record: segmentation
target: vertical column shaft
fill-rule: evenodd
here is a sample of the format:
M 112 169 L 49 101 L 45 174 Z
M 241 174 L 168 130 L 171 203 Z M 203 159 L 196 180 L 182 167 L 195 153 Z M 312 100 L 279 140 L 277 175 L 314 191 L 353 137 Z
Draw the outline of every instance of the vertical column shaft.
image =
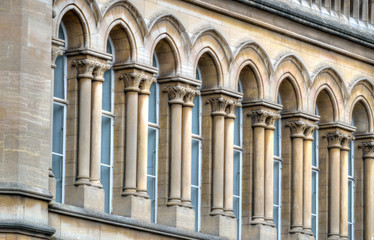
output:
M 192 142 L 191 138 L 192 128 L 192 110 L 193 104 L 192 106 L 188 106 L 184 105 L 182 111 L 182 117 L 183 115 L 182 124 L 182 170 L 183 168 L 182 175 L 182 202 L 191 202 L 191 152 Z
M 340 190 L 338 186 L 340 186 L 340 149 L 337 147 L 333 147 L 329 149 L 329 207 L 329 236 L 339 236 L 339 228 L 340 220 L 339 222 L 340 212 Z
M 341 239 L 348 239 L 348 158 L 349 148 L 342 148 L 340 154 L 341 159 L 340 174 L 340 235 Z
M 225 119 L 225 132 L 224 149 L 225 153 L 224 154 L 225 158 L 224 161 L 225 161 L 224 165 L 225 173 L 224 177 L 225 181 L 224 186 L 225 191 L 224 194 L 224 211 L 228 213 L 228 214 L 232 214 L 233 212 L 233 157 L 234 153 L 233 149 L 234 143 L 234 123 L 235 115 L 233 114 L 228 114 Z

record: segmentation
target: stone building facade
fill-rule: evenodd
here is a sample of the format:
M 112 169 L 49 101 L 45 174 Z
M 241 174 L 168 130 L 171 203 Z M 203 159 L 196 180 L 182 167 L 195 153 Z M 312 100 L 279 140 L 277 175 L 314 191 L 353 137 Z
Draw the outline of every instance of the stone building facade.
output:
M 0 0 L 0 239 L 290 239 L 374 239 L 374 0 L 122 0 Z

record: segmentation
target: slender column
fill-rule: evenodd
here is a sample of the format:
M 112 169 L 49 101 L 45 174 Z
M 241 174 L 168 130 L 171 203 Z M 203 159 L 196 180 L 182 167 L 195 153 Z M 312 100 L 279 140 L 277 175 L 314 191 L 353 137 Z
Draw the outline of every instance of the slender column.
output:
M 169 200 L 168 205 L 177 205 L 181 203 L 181 161 L 182 153 L 181 155 L 182 133 L 182 107 L 184 96 L 186 93 L 186 88 L 179 86 L 169 86 L 163 90 L 168 93 L 169 98 L 170 110 L 170 161 L 170 179 Z
M 74 60 L 72 65 L 77 68 L 79 83 L 79 137 L 78 142 L 79 146 L 78 151 L 78 169 L 77 178 L 75 184 L 78 185 L 91 185 L 89 180 L 90 162 L 90 145 L 91 115 L 91 79 L 93 78 L 92 74 L 97 62 L 93 60 L 84 59 L 82 60 Z
M 126 127 L 125 140 L 126 149 L 125 158 L 125 177 L 124 182 L 123 195 L 137 195 L 136 190 L 136 183 L 137 163 L 136 165 L 137 157 L 137 134 L 138 112 L 138 99 L 139 85 L 144 75 L 137 72 L 132 72 L 130 73 L 125 73 L 120 76 L 120 80 L 123 80 L 125 85 L 126 101 L 126 120 L 125 129 Z
M 328 141 L 329 157 L 329 195 L 328 193 L 329 199 L 329 228 L 328 239 L 339 239 L 340 229 L 340 188 L 337 186 L 340 186 L 340 153 L 342 134 L 341 132 L 336 131 L 327 133 L 324 137 L 326 137 Z
M 299 120 L 295 121 L 287 122 L 287 126 L 290 127 L 291 132 L 292 146 L 292 196 L 291 219 L 291 232 L 301 232 L 303 229 L 303 153 L 304 131 L 308 123 Z
M 304 172 L 303 185 L 304 192 L 303 197 L 303 204 L 304 208 L 303 215 L 304 230 L 308 235 L 313 235 L 311 223 L 312 203 L 311 204 L 312 194 L 312 152 L 313 134 L 316 129 L 318 129 L 318 126 L 313 124 L 307 124 L 306 128 L 304 132 L 305 135 L 303 149 L 304 150 L 303 157 L 304 159 L 303 174 Z
M 264 149 L 265 145 L 265 134 L 266 120 L 270 113 L 263 110 L 256 110 L 249 113 L 252 117 L 253 135 L 253 143 L 254 165 L 253 174 L 254 178 L 253 181 L 254 209 L 252 219 L 252 224 L 264 223 L 264 200 L 265 202 L 264 193 L 265 182 L 264 177 L 265 173 L 264 169 L 264 165 L 265 159 L 264 160 L 265 153 Z
M 350 16 L 350 2 L 352 1 L 348 0 L 344 0 L 343 3 L 344 4 L 343 7 L 343 13 L 348 19 Z
M 274 159 L 274 132 L 275 128 L 274 123 L 280 118 L 280 114 L 271 113 L 269 117 L 267 118 L 266 123 L 267 126 L 265 130 L 265 187 L 265 200 L 264 213 L 266 222 L 273 223 L 273 181 Z
M 363 151 L 364 167 L 364 240 L 370 240 L 374 238 L 374 180 L 374 142 L 365 142 L 360 145 Z
M 184 103 L 182 111 L 182 170 L 183 168 L 182 175 L 182 202 L 191 207 L 191 155 L 192 141 L 191 137 L 192 131 L 192 109 L 194 105 L 193 103 L 194 97 L 199 94 L 196 90 L 188 89 L 184 98 Z
M 92 98 L 91 103 L 92 101 L 91 122 L 92 126 L 91 131 L 91 156 L 90 173 L 90 177 L 91 185 L 102 189 L 102 185 L 100 181 L 100 174 L 101 152 L 101 134 L 102 128 L 101 124 L 102 114 L 102 84 L 104 80 L 103 76 L 105 71 L 109 69 L 109 65 L 103 64 L 98 64 L 93 74 L 94 76 L 92 84 Z
M 341 239 L 348 239 L 348 165 L 349 149 L 350 151 L 349 144 L 351 139 L 348 135 L 344 134 L 342 138 L 341 144 L 340 159 L 341 157 L 340 176 L 340 235 Z
M 235 109 L 239 104 L 233 101 L 229 101 L 226 110 L 225 124 L 224 155 L 225 156 L 224 163 L 224 167 L 225 171 L 224 176 L 225 180 L 224 181 L 224 210 L 227 215 L 234 217 L 233 212 L 233 157 L 234 153 L 233 149 L 234 145 L 234 131 Z
M 213 145 L 212 153 L 213 177 L 212 181 L 213 189 L 212 204 L 211 215 L 218 215 L 223 214 L 224 202 L 223 204 L 224 192 L 224 125 L 225 110 L 228 103 L 228 100 L 222 97 L 212 98 L 208 100 L 208 103 L 211 103 L 212 108 L 213 124 L 213 133 L 212 137 Z
M 138 97 L 138 118 L 137 153 L 137 190 L 139 195 L 148 198 L 147 189 L 147 171 L 148 139 L 148 116 L 149 98 L 150 92 L 149 90 L 153 82 L 155 82 L 155 78 L 150 74 L 144 77 L 141 81 L 139 86 L 140 90 Z

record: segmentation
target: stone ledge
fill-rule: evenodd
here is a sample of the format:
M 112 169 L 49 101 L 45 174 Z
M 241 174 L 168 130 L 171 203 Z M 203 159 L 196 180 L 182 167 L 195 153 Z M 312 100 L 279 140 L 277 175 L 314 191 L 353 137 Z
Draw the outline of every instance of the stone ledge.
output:
M 29 186 L 24 184 L 7 182 L 0 182 L 0 194 L 19 195 L 27 197 L 29 197 L 46 201 L 48 201 L 52 200 L 52 195 L 48 190 L 40 188 L 34 187 Z
M 5 233 L 20 234 L 35 237 L 46 239 L 50 239 L 55 232 L 56 230 L 53 228 L 46 225 L 32 223 L 16 219 L 4 219 L 0 220 L 0 233 Z
M 49 211 L 55 213 L 83 219 L 97 222 L 107 224 L 123 227 L 130 228 L 136 230 L 143 231 L 160 235 L 182 239 L 210 239 L 214 240 L 225 239 L 214 236 L 209 235 L 190 231 L 181 230 L 171 227 L 157 224 L 149 223 L 144 222 L 125 217 L 105 213 L 64 204 L 57 203 L 52 201 L 49 207 Z

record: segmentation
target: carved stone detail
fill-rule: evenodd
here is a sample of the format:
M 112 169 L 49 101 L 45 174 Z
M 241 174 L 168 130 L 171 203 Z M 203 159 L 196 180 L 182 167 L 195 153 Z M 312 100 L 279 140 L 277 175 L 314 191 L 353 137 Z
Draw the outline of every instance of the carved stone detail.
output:
M 212 108 L 212 115 L 226 115 L 226 111 L 225 113 L 226 108 L 232 101 L 223 97 L 218 97 L 216 98 L 211 98 L 207 100 L 207 104 L 210 103 Z
M 247 115 L 252 117 L 252 124 L 255 128 L 257 126 L 261 126 L 266 127 L 266 121 L 267 119 L 271 114 L 272 113 L 264 110 L 255 110 L 253 111 L 252 111 Z
M 138 92 L 140 91 L 139 86 L 144 77 L 144 73 L 140 72 L 131 72 L 127 73 L 124 73 L 120 75 L 119 79 L 124 81 L 125 87 L 125 92 L 132 91 Z
M 340 148 L 341 146 L 341 142 L 344 135 L 343 133 L 336 130 L 337 131 L 331 132 L 326 133 L 326 134 L 322 137 L 327 138 L 329 148 L 336 147 Z
M 268 128 L 274 128 L 275 122 L 282 117 L 279 115 L 281 114 L 269 112 L 269 115 L 266 120 L 266 125 L 267 123 Z
M 290 128 L 291 132 L 291 137 L 304 137 L 304 132 L 307 127 L 308 127 L 308 123 L 305 122 L 300 120 L 295 120 L 297 121 L 293 121 L 287 122 L 286 126 Z
M 102 63 L 97 63 L 96 67 L 93 72 L 94 80 L 99 81 L 104 81 L 104 74 L 109 68 L 110 70 L 110 65 Z
M 200 95 L 200 92 L 196 90 L 190 89 L 188 89 L 187 92 L 184 97 L 184 106 L 192 107 L 194 106 L 193 102 L 195 97 Z
M 168 95 L 170 104 L 183 104 L 184 102 L 184 98 L 188 91 L 188 88 L 180 86 L 169 86 L 164 89 L 164 90 Z
M 304 131 L 305 138 L 306 140 L 310 140 L 313 141 L 314 139 L 313 137 L 314 131 L 319 129 L 318 125 L 309 123 L 308 122 Z
M 362 143 L 357 147 L 362 148 L 363 152 L 363 158 L 374 158 L 374 142 L 364 142 Z
M 56 66 L 55 64 L 56 60 L 58 57 L 63 55 L 64 51 L 62 51 L 59 47 L 53 46 L 51 50 L 51 64 L 52 68 L 55 68 Z
M 344 150 L 349 151 L 350 149 L 350 144 L 351 140 L 355 139 L 354 138 L 354 137 L 347 134 L 343 134 L 341 142 L 342 150 Z
M 234 119 L 236 118 L 235 113 L 235 111 L 237 107 L 241 107 L 241 104 L 239 102 L 235 101 L 230 101 L 227 106 L 226 108 L 226 112 L 227 116 L 226 117 L 230 118 L 234 118 Z
M 76 67 L 78 74 L 78 78 L 92 78 L 93 76 L 93 71 L 99 63 L 97 61 L 89 59 L 81 59 L 79 60 L 74 60 L 72 64 L 75 68 Z
M 156 82 L 156 78 L 151 74 L 144 74 L 143 78 L 141 79 L 139 84 L 140 94 L 145 94 L 149 95 L 150 93 L 150 91 L 149 91 L 152 84 Z

